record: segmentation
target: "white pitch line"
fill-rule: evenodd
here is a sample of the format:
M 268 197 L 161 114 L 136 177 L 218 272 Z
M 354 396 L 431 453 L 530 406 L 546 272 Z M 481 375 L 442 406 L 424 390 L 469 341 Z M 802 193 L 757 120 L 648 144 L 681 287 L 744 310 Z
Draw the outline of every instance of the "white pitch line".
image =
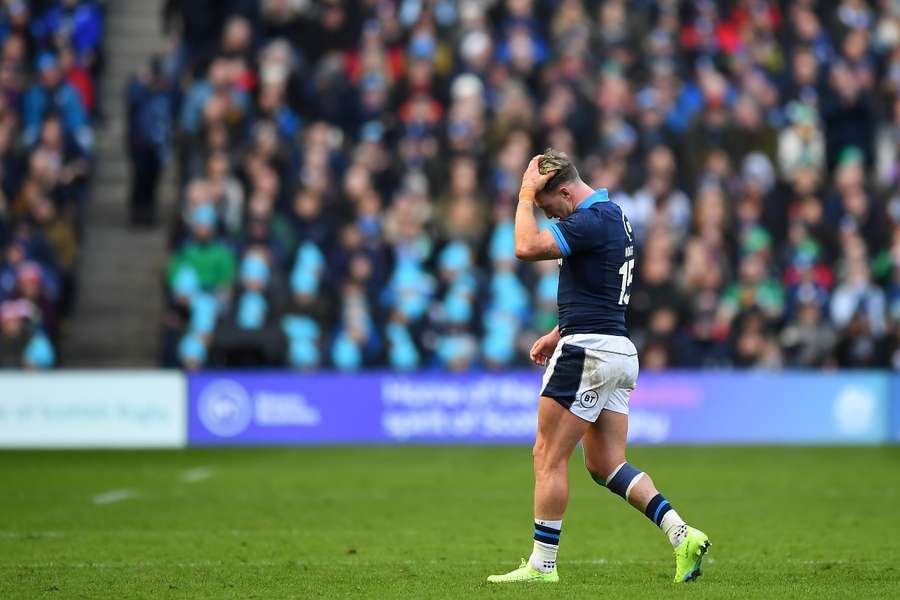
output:
M 180 568 L 293 566 L 291 567 L 333 565 L 435 565 L 468 566 L 497 565 L 497 560 L 408 560 L 384 561 L 353 557 L 342 557 L 325 560 L 255 560 L 238 562 L 221 560 L 179 561 L 86 562 L 58 562 L 54 561 L 27 563 L 0 563 L 0 570 L 27 568 L 86 568 L 107 569 L 130 568 L 167 567 Z M 611 566 L 660 565 L 668 565 L 669 560 L 622 560 L 598 558 L 567 560 L 564 564 L 575 565 L 607 565 Z M 810 566 L 844 564 L 852 562 L 844 559 L 830 560 L 788 560 L 777 561 L 781 563 L 790 563 Z M 893 564 L 888 560 L 852 561 L 858 565 L 872 566 Z M 745 563 L 742 559 L 721 562 L 735 565 Z
M 112 490 L 93 496 L 92 501 L 93 503 L 98 505 L 114 503 L 136 497 L 138 495 L 136 491 L 128 489 L 118 489 L 116 490 Z
M 183 471 L 180 477 L 183 482 L 192 483 L 202 481 L 211 477 L 213 473 L 211 468 L 201 466 Z

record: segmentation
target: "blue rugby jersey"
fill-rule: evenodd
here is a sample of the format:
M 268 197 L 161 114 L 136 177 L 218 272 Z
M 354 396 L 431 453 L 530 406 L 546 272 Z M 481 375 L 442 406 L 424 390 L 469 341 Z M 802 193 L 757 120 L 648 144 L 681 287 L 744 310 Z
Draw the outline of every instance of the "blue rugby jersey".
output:
M 601 334 L 627 336 L 625 313 L 630 297 L 635 258 L 632 228 L 620 207 L 609 200 L 607 189 L 601 188 L 578 205 L 573 213 L 549 227 L 564 257 L 561 261 L 558 291 L 559 326 L 561 335 L 580 334 Z

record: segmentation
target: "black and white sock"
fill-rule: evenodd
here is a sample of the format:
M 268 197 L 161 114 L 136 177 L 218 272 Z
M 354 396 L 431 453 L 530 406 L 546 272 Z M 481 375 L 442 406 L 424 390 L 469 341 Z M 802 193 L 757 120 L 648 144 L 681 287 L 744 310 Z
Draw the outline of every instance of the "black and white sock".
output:
M 562 520 L 547 520 L 535 519 L 534 524 L 534 540 L 533 551 L 529 559 L 529 564 L 535 569 L 544 573 L 552 571 L 556 564 L 556 559 L 561 531 Z
M 645 510 L 645 515 L 664 531 L 673 547 L 679 546 L 686 536 L 687 532 L 687 527 L 685 523 L 662 494 L 658 494 L 650 500 Z

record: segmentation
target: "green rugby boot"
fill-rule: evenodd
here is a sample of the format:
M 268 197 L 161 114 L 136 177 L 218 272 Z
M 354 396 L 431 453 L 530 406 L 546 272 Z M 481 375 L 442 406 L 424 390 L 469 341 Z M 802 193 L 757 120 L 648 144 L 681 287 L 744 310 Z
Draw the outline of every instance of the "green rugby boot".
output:
M 555 566 L 550 572 L 544 573 L 533 568 L 526 559 L 522 559 L 520 567 L 508 573 L 501 575 L 492 575 L 487 578 L 487 581 L 493 583 L 516 583 L 521 582 L 532 583 L 555 583 L 559 581 L 559 577 Z
M 692 581 L 701 575 L 701 566 L 703 558 L 711 544 L 707 535 L 699 530 L 688 526 L 686 538 L 674 549 L 676 568 L 674 582 L 679 583 Z

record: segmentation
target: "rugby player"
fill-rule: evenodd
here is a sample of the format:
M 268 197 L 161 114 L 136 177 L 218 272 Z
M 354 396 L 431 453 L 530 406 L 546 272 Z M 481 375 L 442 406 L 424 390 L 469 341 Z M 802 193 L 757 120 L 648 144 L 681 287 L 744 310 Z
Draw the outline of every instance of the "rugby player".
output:
M 515 255 L 523 261 L 560 260 L 558 294 L 559 326 L 535 342 L 529 354 L 534 363 L 546 366 L 539 403 L 537 433 L 533 453 L 535 483 L 533 551 L 528 560 L 509 573 L 487 577 L 489 582 L 558 582 L 556 559 L 568 497 L 568 463 L 576 444 L 582 442 L 585 466 L 595 482 L 621 497 L 644 514 L 665 533 L 675 553 L 675 582 L 691 581 L 701 574 L 701 560 L 711 544 L 706 534 L 687 525 L 664 496 L 656 488 L 649 475 L 627 462 L 625 456 L 629 398 L 639 372 L 637 351 L 627 335 L 624 316 L 629 301 L 635 262 L 632 227 L 619 206 L 609 201 L 606 189 L 594 190 L 583 181 L 569 158 L 563 153 L 552 149 L 532 158 L 523 176 L 515 222 Z M 560 219 L 547 229 L 539 230 L 534 213 L 535 205 L 549 218 Z

